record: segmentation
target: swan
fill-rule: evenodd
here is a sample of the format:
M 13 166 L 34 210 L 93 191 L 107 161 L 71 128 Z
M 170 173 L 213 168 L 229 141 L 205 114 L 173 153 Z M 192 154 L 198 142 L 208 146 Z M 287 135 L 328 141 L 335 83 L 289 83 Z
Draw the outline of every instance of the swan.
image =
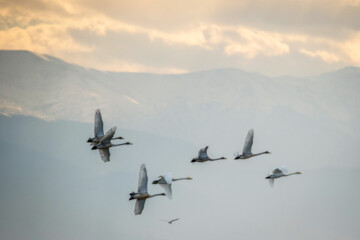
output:
M 177 218 L 169 221 L 167 220 L 160 220 L 166 222 L 170 224 L 171 224 L 175 221 L 179 220 L 181 218 Z
M 101 157 L 104 162 L 109 162 L 110 160 L 110 153 L 109 148 L 112 147 L 124 145 L 132 145 L 132 143 L 128 142 L 120 144 L 112 144 L 111 141 L 110 141 L 115 133 L 117 127 L 113 127 L 103 136 L 97 145 L 94 145 L 91 149 L 91 150 L 95 150 L 98 149 Z
M 101 114 L 100 109 L 97 109 L 95 113 L 94 133 L 94 138 L 90 138 L 86 141 L 92 144 L 90 145 L 95 145 L 99 143 L 101 139 L 104 136 L 103 123 Z M 115 137 L 117 138 L 113 138 L 110 140 L 119 139 L 125 139 L 122 137 Z
M 191 162 L 193 163 L 196 162 L 201 162 L 212 161 L 221 160 L 225 160 L 226 158 L 224 157 L 213 159 L 209 157 L 208 158 L 207 152 L 208 146 L 206 146 L 206 147 L 199 150 L 198 156 L 197 158 L 193 158 Z
M 158 184 L 163 188 L 164 188 L 166 196 L 170 199 L 172 199 L 172 183 L 173 181 L 186 180 L 192 180 L 192 178 L 191 177 L 181 178 L 172 178 L 172 174 L 170 173 L 165 173 L 158 177 L 158 179 L 153 181 L 152 184 Z
M 269 179 L 269 182 L 272 187 L 274 183 L 274 181 L 277 178 L 290 176 L 296 174 L 302 174 L 300 171 L 287 174 L 288 171 L 285 166 L 282 166 L 273 170 L 272 174 L 270 174 L 264 179 Z
M 254 130 L 252 129 L 250 129 L 247 135 L 244 146 L 243 151 L 243 152 L 241 155 L 237 154 L 234 160 L 242 159 L 246 159 L 257 156 L 263 154 L 270 154 L 270 152 L 268 151 L 263 152 L 255 154 L 252 153 L 251 150 L 253 142 L 254 134 Z
M 130 193 L 130 197 L 128 201 L 136 199 L 135 209 L 134 211 L 135 215 L 137 215 L 141 214 L 144 208 L 145 203 L 146 199 L 151 198 L 157 196 L 165 196 L 165 193 L 156 194 L 152 195 L 148 194 L 147 189 L 148 178 L 146 169 L 145 164 L 142 164 L 140 170 L 139 175 L 138 192 L 136 193 L 134 192 Z

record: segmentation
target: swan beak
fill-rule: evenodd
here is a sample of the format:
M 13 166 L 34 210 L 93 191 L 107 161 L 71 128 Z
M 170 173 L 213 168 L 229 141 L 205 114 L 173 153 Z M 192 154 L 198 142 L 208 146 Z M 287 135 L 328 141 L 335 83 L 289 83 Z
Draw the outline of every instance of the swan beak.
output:
M 98 147 L 94 146 L 90 149 L 92 150 L 96 150 L 97 148 Z
M 192 180 L 194 179 L 190 177 L 187 179 Z
M 302 174 L 302 172 L 298 172 L 298 174 Z

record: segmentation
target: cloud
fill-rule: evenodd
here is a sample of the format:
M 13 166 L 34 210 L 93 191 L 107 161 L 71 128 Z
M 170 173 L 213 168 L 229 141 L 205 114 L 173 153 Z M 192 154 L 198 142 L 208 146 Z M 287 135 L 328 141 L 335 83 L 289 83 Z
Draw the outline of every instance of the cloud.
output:
M 313 52 L 308 50 L 302 49 L 300 49 L 300 52 L 308 56 L 315 58 L 320 58 L 324 61 L 330 63 L 339 61 L 339 58 L 334 54 L 324 51 L 318 50 Z
M 357 1 L 330 1 L 328 10 L 314 8 L 320 4 L 307 1 L 300 3 L 285 3 L 278 0 L 272 0 L 271 3 L 283 3 L 284 7 L 276 9 L 269 3 L 261 3 L 244 1 L 240 3 L 233 1 L 222 3 L 212 0 L 207 3 L 208 9 L 202 9 L 197 14 L 188 1 L 166 8 L 169 4 L 161 1 L 128 3 L 121 1 L 111 4 L 107 2 L 101 4 L 96 1 L 84 2 L 80 0 L 74 1 L 29 1 L 16 0 L 9 3 L 0 0 L 0 49 L 23 49 L 39 53 L 52 55 L 73 63 L 102 70 L 115 71 L 164 73 L 181 73 L 217 67 L 241 67 L 247 70 L 254 69 L 265 74 L 269 59 L 274 64 L 278 60 L 286 58 L 301 62 L 299 55 L 321 60 L 325 63 L 348 65 L 360 65 L 359 31 L 353 21 L 357 18 L 347 6 L 351 5 L 353 9 L 357 9 Z M 341 16 L 351 23 L 342 22 L 334 35 L 335 26 L 330 27 L 312 19 L 315 12 L 318 17 L 322 21 L 334 13 L 336 19 Z M 135 19 L 127 13 L 114 16 L 113 11 L 117 10 L 122 14 L 125 10 L 132 12 L 143 3 L 144 8 L 139 9 Z M 249 10 L 261 19 L 261 23 L 238 19 L 249 15 Z M 273 21 L 261 15 L 265 7 L 270 7 Z M 292 74 L 279 65 L 277 74 Z M 306 21 L 313 21 L 313 29 L 307 26 Z M 302 17 L 302 25 L 298 25 L 294 21 Z M 243 17 L 236 18 L 234 14 L 235 9 Z M 278 22 L 287 16 L 288 21 Z M 160 17 L 164 24 L 157 23 Z M 194 5 L 204 5 L 200 1 Z M 150 16 L 154 17 L 155 21 L 149 20 Z M 289 26 L 297 27 L 289 31 Z M 277 70 L 272 66 L 272 72 Z
M 124 99 L 125 98 L 131 102 L 137 105 L 140 103 L 136 100 L 126 95 L 124 95 Z

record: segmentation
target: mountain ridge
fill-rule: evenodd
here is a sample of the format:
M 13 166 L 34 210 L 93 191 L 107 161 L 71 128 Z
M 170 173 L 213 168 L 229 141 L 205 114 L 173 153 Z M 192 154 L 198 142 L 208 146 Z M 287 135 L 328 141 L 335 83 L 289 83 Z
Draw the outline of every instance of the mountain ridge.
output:
M 40 59 L 46 62 L 56 62 L 68 65 L 68 66 L 72 66 L 76 68 L 81 68 L 84 70 L 116 74 L 120 73 L 127 74 L 143 74 L 159 76 L 172 76 L 177 75 L 179 76 L 184 75 L 205 73 L 209 73 L 225 71 L 231 71 L 240 72 L 248 74 L 254 74 L 269 78 L 293 77 L 294 78 L 307 78 L 305 77 L 301 77 L 289 75 L 280 76 L 274 77 L 270 77 L 256 72 L 252 72 L 248 71 L 238 68 L 223 68 L 207 69 L 196 71 L 184 73 L 174 74 L 160 74 L 145 72 L 131 72 L 109 71 L 104 71 L 97 69 L 93 68 L 89 68 L 63 60 L 60 58 L 47 54 L 42 54 L 33 52 L 26 50 L 0 50 L 0 56 L 6 54 L 17 55 L 21 54 L 27 57 L 33 57 L 32 61 L 33 60 L 39 61 Z M 335 70 L 318 74 L 314 76 L 319 76 L 330 73 L 341 72 L 352 70 L 360 71 L 360 67 L 352 66 L 347 66 L 342 68 Z M 0 58 L 0 63 L 2 63 L 1 60 Z

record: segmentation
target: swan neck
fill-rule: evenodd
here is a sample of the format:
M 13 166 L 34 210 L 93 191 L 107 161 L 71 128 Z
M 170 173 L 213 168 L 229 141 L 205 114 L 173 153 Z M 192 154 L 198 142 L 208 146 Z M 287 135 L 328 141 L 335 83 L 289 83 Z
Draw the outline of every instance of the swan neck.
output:
M 188 180 L 190 178 L 173 178 L 172 181 L 184 180 Z
M 160 194 L 149 195 L 149 199 L 150 198 L 157 196 L 163 196 L 166 194 L 162 193 L 158 193 Z

